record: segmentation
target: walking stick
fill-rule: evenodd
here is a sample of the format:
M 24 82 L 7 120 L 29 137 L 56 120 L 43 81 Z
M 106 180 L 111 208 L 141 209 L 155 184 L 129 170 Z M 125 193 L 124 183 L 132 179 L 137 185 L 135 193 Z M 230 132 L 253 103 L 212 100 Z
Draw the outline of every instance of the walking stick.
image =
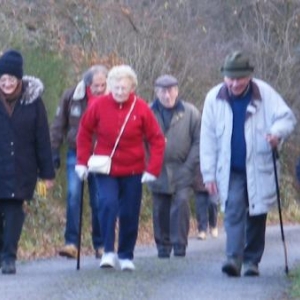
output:
M 80 258 L 81 240 L 82 222 L 83 206 L 84 188 L 84 179 L 82 182 L 81 192 L 80 203 L 79 220 L 79 228 L 78 237 L 77 250 L 78 248 L 77 257 L 77 270 L 81 269 L 80 268 Z
M 280 196 L 280 192 L 278 178 L 276 162 L 276 159 L 280 158 L 276 147 L 272 151 L 273 164 L 274 168 L 275 179 L 277 198 L 278 208 L 280 224 L 282 241 L 283 243 L 285 259 L 285 272 L 288 276 L 289 268 L 288 270 L 287 252 L 287 248 L 286 246 L 284 233 L 283 226 L 282 216 L 281 209 Z

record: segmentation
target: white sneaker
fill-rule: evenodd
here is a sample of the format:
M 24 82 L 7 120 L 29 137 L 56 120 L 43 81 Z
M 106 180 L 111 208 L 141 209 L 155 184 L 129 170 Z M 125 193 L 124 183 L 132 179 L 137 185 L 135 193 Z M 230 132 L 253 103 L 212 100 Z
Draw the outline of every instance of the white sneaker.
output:
M 201 240 L 205 240 L 206 238 L 206 232 L 204 231 L 200 231 L 197 236 L 197 238 Z
M 127 259 L 119 259 L 120 267 L 122 271 L 131 271 L 135 270 L 135 267 L 132 261 L 133 260 Z
M 218 228 L 216 227 L 214 227 L 210 229 L 211 234 L 213 238 L 217 238 L 218 236 Z
M 117 260 L 116 256 L 114 252 L 107 252 L 103 254 L 100 263 L 100 268 L 116 268 L 117 266 Z

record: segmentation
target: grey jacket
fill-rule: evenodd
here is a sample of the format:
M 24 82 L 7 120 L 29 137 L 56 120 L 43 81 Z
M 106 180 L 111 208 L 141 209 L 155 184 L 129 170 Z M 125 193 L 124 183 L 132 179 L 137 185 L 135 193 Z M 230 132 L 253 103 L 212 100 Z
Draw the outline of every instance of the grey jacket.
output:
M 166 146 L 162 171 L 158 179 L 148 185 L 151 191 L 159 193 L 172 194 L 176 191 L 188 187 L 192 187 L 195 172 L 195 168 L 199 168 L 199 142 L 200 120 L 200 113 L 195 106 L 180 99 L 173 116 L 169 128 L 165 130 L 163 123 L 162 117 L 158 107 L 159 104 L 157 99 L 150 105 L 164 133 L 166 141 Z

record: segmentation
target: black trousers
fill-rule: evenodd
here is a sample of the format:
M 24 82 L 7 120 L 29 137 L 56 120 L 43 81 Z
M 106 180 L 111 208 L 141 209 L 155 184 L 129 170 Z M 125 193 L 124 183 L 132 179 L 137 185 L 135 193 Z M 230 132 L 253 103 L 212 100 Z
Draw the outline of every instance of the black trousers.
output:
M 25 218 L 25 214 L 23 210 L 23 200 L 7 199 L 0 199 L 0 241 L 1 261 L 15 261 L 17 257 L 18 244 L 21 234 Z
M 173 194 L 152 193 L 153 207 L 153 218 L 154 238 L 159 252 L 164 250 L 169 251 L 175 246 L 183 247 L 185 249 L 188 243 L 188 238 L 190 215 L 190 210 L 189 201 L 191 193 L 191 188 L 184 188 L 177 191 Z

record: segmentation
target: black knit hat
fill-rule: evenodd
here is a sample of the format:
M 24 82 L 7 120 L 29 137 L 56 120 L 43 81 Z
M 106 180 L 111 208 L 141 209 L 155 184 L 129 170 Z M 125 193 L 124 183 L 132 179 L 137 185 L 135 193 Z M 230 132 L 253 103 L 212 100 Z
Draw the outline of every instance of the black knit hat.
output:
M 222 74 L 227 77 L 232 78 L 241 78 L 250 76 L 253 72 L 254 71 L 254 67 L 250 65 L 249 60 L 242 52 L 236 51 L 226 57 L 224 64 L 221 69 Z
M 23 75 L 23 58 L 20 52 L 19 52 L 15 50 L 9 50 L 5 52 L 4 52 L 2 56 L 0 58 L 0 77 L 1 75 L 6 74 L 14 76 L 19 79 L 22 79 Z

